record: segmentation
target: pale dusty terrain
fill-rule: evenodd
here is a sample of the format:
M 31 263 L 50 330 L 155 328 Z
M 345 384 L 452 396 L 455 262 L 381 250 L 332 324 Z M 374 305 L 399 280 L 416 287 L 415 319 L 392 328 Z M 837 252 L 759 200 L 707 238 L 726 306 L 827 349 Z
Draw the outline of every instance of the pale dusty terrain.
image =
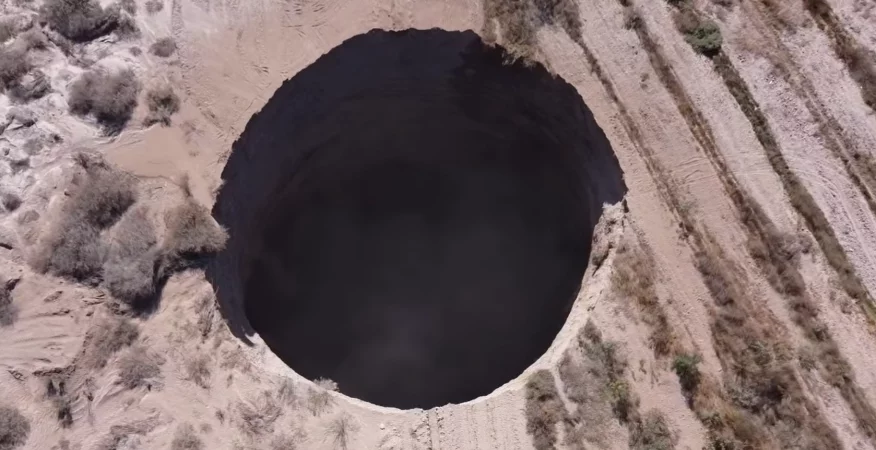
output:
M 678 346 L 701 356 L 700 371 L 717 380 L 731 379 L 733 368 L 716 349 L 712 295 L 695 263 L 696 245 L 680 227 L 680 213 L 666 203 L 661 182 L 676 186 L 699 229 L 709 231 L 751 299 L 750 317 L 774 331 L 787 353 L 806 395 L 846 449 L 876 449 L 876 436 L 865 433 L 846 397 L 818 371 L 802 369 L 796 355 L 810 343 L 786 303 L 747 250 L 748 231 L 721 180 L 720 170 L 706 152 L 653 65 L 636 32 L 625 26 L 625 7 L 617 0 L 580 0 L 581 40 L 601 67 L 597 72 L 577 42 L 558 26 L 538 27 L 536 59 L 576 88 L 610 141 L 623 170 L 628 191 L 624 205 L 608 205 L 595 240 L 607 256 L 603 264 L 589 267 L 571 314 L 550 349 L 524 373 L 486 397 L 424 411 L 384 408 L 331 392 L 329 408 L 315 415 L 306 406 L 319 389 L 286 366 L 254 335 L 249 346 L 228 332 L 202 270 L 174 274 L 164 289 L 158 311 L 132 320 L 141 328 L 136 347 L 119 351 L 102 370 L 76 371 L 94 324 L 118 311 L 109 292 L 31 270 L 27 262 L 36 237 L 63 200 L 75 166 L 70 155 L 82 148 L 103 154 L 109 162 L 140 177 L 140 200 L 158 221 L 163 210 L 181 201 L 180 178 L 187 175 L 194 199 L 209 208 L 221 186 L 221 172 L 235 140 L 280 84 L 350 37 L 374 29 L 483 30 L 487 20 L 478 0 L 167 0 L 160 13 L 136 15 L 142 36 L 118 42 L 110 36 L 85 45 L 83 52 L 103 66 L 131 66 L 146 84 L 169 81 L 183 101 L 171 127 L 142 127 L 143 105 L 119 136 L 103 137 L 96 125 L 67 113 L 65 89 L 82 71 L 53 46 L 34 55 L 50 79 L 53 93 L 28 105 L 38 121 L 29 128 L 13 122 L 0 137 L 4 161 L 0 166 L 0 187 L 23 197 L 22 207 L 0 214 L 0 275 L 19 280 L 10 294 L 19 318 L 0 331 L 0 405 L 16 406 L 31 423 L 25 449 L 95 449 L 119 426 L 130 426 L 116 448 L 168 449 L 180 424 L 191 424 L 207 449 L 270 448 L 279 436 L 304 449 L 336 449 L 328 429 L 335 420 L 349 414 L 354 424 L 349 449 L 535 449 L 527 427 L 527 378 L 540 369 L 552 371 L 563 391 L 558 367 L 589 319 L 602 331 L 604 339 L 619 342 L 628 364 L 623 374 L 643 411 L 661 411 L 678 449 L 702 449 L 710 443 L 709 429 L 688 404 L 668 356 L 654 354 L 649 325 L 634 301 L 617 292 L 611 278 L 621 242 L 639 242 L 653 258 L 658 303 L 666 313 Z M 854 271 L 869 292 L 876 290 L 876 216 L 825 138 L 821 124 L 832 116 L 839 145 L 876 158 L 876 117 L 827 38 L 796 0 L 783 13 L 800 24 L 792 31 L 774 26 L 759 0 L 738 0 L 725 7 L 703 0 L 693 3 L 722 27 L 724 51 L 766 116 L 781 153 L 828 220 Z M 798 266 L 819 316 L 853 372 L 864 402 L 876 406 L 876 338 L 872 321 L 844 290 L 815 237 L 793 204 L 748 118 L 708 59 L 694 51 L 674 26 L 671 6 L 661 1 L 632 0 L 684 92 L 709 129 L 720 158 L 777 229 L 803 243 Z M 865 0 L 830 0 L 830 4 L 852 37 L 876 51 L 876 10 Z M 161 362 L 161 375 L 152 386 L 129 389 L 117 384 L 119 358 L 132 351 L 146 351 Z M 602 440 L 584 448 L 629 448 L 629 427 L 610 416 L 595 427 Z M 68 380 L 73 424 L 62 428 L 45 382 L 59 377 Z M 128 50 L 170 35 L 178 42 L 177 54 L 165 59 Z M 14 172 L 9 162 L 25 156 L 24 142 L 36 136 L 48 143 L 30 156 L 28 169 Z M 201 386 L 193 381 L 186 365 L 200 356 L 210 371 Z M 3 14 L 25 14 L 27 2 L 3 0 Z M 260 417 L 256 432 L 247 431 L 248 409 Z M 793 68 L 790 81 L 775 68 L 778 60 Z M 10 98 L 1 96 L 0 117 L 13 107 Z M 563 442 L 564 428 L 559 426 L 557 448 L 576 448 Z M 37 221 L 25 218 L 31 210 L 40 213 Z M 568 411 L 573 403 L 562 393 Z

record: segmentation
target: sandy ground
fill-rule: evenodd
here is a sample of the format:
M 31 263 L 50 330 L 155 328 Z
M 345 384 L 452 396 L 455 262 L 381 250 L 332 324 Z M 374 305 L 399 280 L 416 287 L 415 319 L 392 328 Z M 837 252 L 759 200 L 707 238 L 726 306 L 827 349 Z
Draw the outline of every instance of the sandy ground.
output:
M 314 415 L 305 407 L 314 385 L 287 367 L 254 335 L 250 347 L 230 335 L 213 305 L 211 287 L 198 270 L 177 275 L 166 285 L 160 309 L 146 320 L 136 319 L 141 329 L 138 346 L 163 361 L 161 378 L 151 389 L 119 387 L 116 361 L 132 349 L 120 351 L 104 369 L 70 377 L 71 391 L 88 392 L 72 401 L 73 427 L 59 426 L 54 401 L 46 396 L 46 381 L 73 372 L 93 324 L 112 314 L 108 293 L 31 271 L 26 264 L 27 251 L 41 222 L 29 212 L 46 216 L 60 201 L 69 182 L 70 152 L 81 147 L 97 150 L 118 166 L 141 177 L 142 201 L 164 208 L 178 198 L 180 176 L 188 175 L 196 201 L 209 206 L 221 184 L 220 174 L 235 138 L 281 83 L 348 38 L 372 29 L 441 28 L 449 30 L 482 29 L 482 5 L 474 0 L 241 1 L 229 0 L 167 0 L 162 12 L 137 15 L 143 35 L 134 41 L 99 40 L 86 46 L 86 55 L 106 55 L 99 64 L 132 66 L 148 83 L 171 82 L 183 100 L 172 127 L 143 128 L 138 121 L 146 112 L 140 106 L 129 129 L 113 139 L 102 137 L 94 124 L 66 114 L 64 91 L 83 69 L 68 63 L 58 51 L 37 55 L 55 91 L 31 106 L 38 120 L 34 127 L 10 126 L 0 138 L 6 162 L 24 157 L 25 142 L 36 137 L 47 144 L 30 155 L 29 169 L 14 173 L 9 164 L 0 165 L 0 186 L 25 198 L 23 208 L 0 217 L 0 272 L 8 279 L 20 279 L 12 293 L 19 320 L 0 329 L 0 399 L 21 409 L 33 428 L 24 449 L 96 449 L 117 426 L 131 426 L 120 448 L 168 448 L 180 424 L 191 424 L 207 448 L 268 448 L 280 436 L 307 450 L 337 448 L 328 431 L 334 420 L 349 413 L 355 427 L 350 449 L 533 449 L 526 427 L 524 384 L 529 373 L 544 368 L 554 371 L 587 319 L 593 320 L 608 338 L 623 344 L 629 363 L 628 376 L 643 409 L 663 412 L 679 449 L 701 449 L 707 442 L 706 431 L 685 401 L 669 361 L 655 359 L 648 343 L 648 329 L 629 304 L 611 291 L 612 256 L 597 270 L 589 269 L 571 316 L 549 350 L 523 374 L 484 398 L 424 411 L 383 408 L 333 393 L 328 411 Z M 818 114 L 835 117 L 849 146 L 872 153 L 876 147 L 876 117 L 861 99 L 859 89 L 831 49 L 827 37 L 811 24 L 792 32 L 771 30 L 752 0 L 728 10 L 699 1 L 720 22 L 725 36 L 725 49 L 766 114 L 785 156 L 827 217 L 866 288 L 876 290 L 876 218 L 818 131 Z M 624 12 L 617 0 L 587 0 L 580 7 L 584 43 L 592 50 L 627 111 L 642 131 L 642 140 L 687 194 L 698 218 L 749 280 L 748 291 L 758 299 L 758 312 L 796 347 L 805 341 L 791 320 L 783 299 L 772 290 L 745 250 L 746 235 L 714 170 L 648 60 L 634 31 L 624 29 Z M 625 174 L 628 213 L 612 210 L 613 223 L 600 238 L 613 243 L 631 235 L 648 244 L 656 261 L 661 298 L 680 341 L 702 355 L 702 370 L 719 377 L 725 369 L 714 351 L 709 316 L 710 298 L 679 230 L 677 220 L 660 200 L 657 186 L 624 126 L 619 109 L 582 55 L 581 48 L 559 29 L 545 26 L 537 34 L 545 64 L 577 89 L 611 142 Z M 693 52 L 674 27 L 665 2 L 634 1 L 692 102 L 701 110 L 730 169 L 781 231 L 813 239 L 796 213 L 744 115 L 706 58 Z M 801 261 L 801 271 L 823 318 L 871 404 L 876 400 L 876 343 L 866 318 L 838 287 L 836 277 L 816 245 Z M 855 424 L 854 416 L 838 391 L 813 372 L 804 375 L 808 391 L 848 449 L 875 448 Z M 862 0 L 838 0 L 830 2 L 854 37 L 873 49 L 876 45 L 876 9 Z M 170 59 L 132 55 L 128 49 L 170 34 L 180 46 Z M 778 75 L 767 55 L 778 50 L 812 86 L 811 97 Z M 606 429 L 610 448 L 627 448 L 627 430 L 617 425 Z M 201 357 L 210 371 L 200 386 L 193 381 L 187 365 Z M 250 410 L 261 418 L 254 431 L 246 419 Z M 0 113 L 13 108 L 8 98 L 0 97 Z M 294 395 L 277 395 L 290 379 Z M 788 14 L 805 22 L 805 14 L 790 7 Z M 8 0 L 2 7 L 10 13 L 20 11 Z M 805 98 L 816 99 L 815 114 Z

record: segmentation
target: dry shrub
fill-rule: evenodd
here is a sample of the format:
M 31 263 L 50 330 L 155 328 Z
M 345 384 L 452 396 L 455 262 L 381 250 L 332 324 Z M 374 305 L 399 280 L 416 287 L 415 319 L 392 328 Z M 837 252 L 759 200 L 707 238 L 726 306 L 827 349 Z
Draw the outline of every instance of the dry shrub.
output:
M 12 324 L 16 321 L 18 313 L 17 308 L 12 302 L 11 289 L 11 284 L 0 275 L 0 327 L 13 325 Z
M 145 4 L 146 11 L 150 14 L 154 14 L 159 12 L 163 10 L 164 6 L 163 0 L 148 0 Z
M 13 450 L 22 446 L 26 443 L 30 432 L 30 423 L 17 409 L 6 406 L 0 406 L 0 450 Z
M 45 50 L 48 46 L 48 38 L 39 28 L 34 27 L 25 31 L 19 35 L 15 44 L 28 50 Z
M 89 115 L 93 116 L 109 135 L 120 132 L 128 122 L 137 104 L 137 98 L 141 89 L 141 85 L 133 71 L 129 69 L 113 73 L 102 70 L 92 70 L 83 74 L 71 86 L 68 93 L 68 103 L 71 113 L 83 116 Z
M 238 408 L 240 419 L 239 428 L 249 436 L 253 437 L 269 435 L 274 432 L 274 424 L 282 413 L 282 410 L 275 400 L 273 396 L 269 391 L 265 391 L 257 400 L 255 404 L 239 403 Z
M 118 27 L 119 19 L 119 9 L 112 7 L 103 9 L 97 0 L 46 0 L 41 10 L 41 19 L 67 39 L 78 42 L 89 41 L 110 33 Z
M 189 359 L 186 363 L 186 370 L 188 379 L 204 389 L 209 389 L 212 373 L 210 367 L 210 358 L 206 355 L 199 355 Z
M 310 386 L 308 389 L 306 404 L 307 409 L 315 416 L 322 414 L 330 409 L 334 402 L 331 392 L 338 391 L 338 386 L 334 381 L 324 378 L 319 378 L 314 382 L 316 386 Z
M 9 192 L 2 192 L 0 195 L 0 203 L 7 212 L 12 212 L 16 210 L 21 206 L 22 202 L 21 198 L 17 194 Z
M 186 423 L 179 426 L 176 431 L 173 439 L 171 443 L 171 450 L 202 450 L 205 448 L 203 442 L 197 435 L 192 425 Z
M 16 46 L 0 47 L 0 89 L 7 90 L 18 84 L 19 81 L 31 68 L 26 49 Z
M 139 338 L 139 327 L 128 319 L 111 317 L 99 322 L 89 331 L 82 360 L 85 367 L 96 369 L 103 368 L 112 356 L 120 350 L 133 344 Z
M 629 243 L 623 242 L 617 250 L 612 273 L 612 285 L 623 295 L 634 300 L 641 312 L 640 316 L 650 328 L 651 332 L 649 339 L 654 353 L 657 358 L 667 356 L 672 353 L 675 346 L 675 337 L 668 316 L 659 301 L 656 290 L 656 283 L 655 262 L 647 250 L 640 246 L 634 247 Z
M 132 450 L 140 448 L 140 436 L 144 436 L 156 426 L 150 419 L 122 425 L 114 425 L 110 428 L 110 432 L 103 438 L 95 448 L 95 450 Z
M 134 389 L 142 386 L 150 388 L 161 376 L 160 360 L 156 355 L 152 355 L 147 349 L 140 347 L 134 347 L 129 351 L 119 360 L 118 367 L 119 371 L 117 383 L 129 389 Z
M 557 441 L 557 424 L 563 420 L 565 413 L 565 408 L 557 390 L 553 374 L 547 370 L 540 370 L 533 373 L 529 378 L 525 386 L 526 392 L 526 402 L 525 413 L 527 425 L 527 433 L 532 436 L 534 447 L 538 450 L 554 449 Z
M 0 20 L 0 44 L 2 44 L 16 35 L 18 31 L 13 19 L 9 18 L 4 19 Z
M 51 86 L 45 73 L 41 70 L 35 69 L 26 73 L 8 88 L 8 95 L 15 101 L 21 103 L 27 102 L 41 98 L 51 91 Z
M 640 422 L 630 429 L 630 450 L 671 450 L 675 448 L 675 440 L 671 431 L 666 423 L 664 416 L 658 410 L 651 410 L 646 413 Z
M 99 281 L 105 253 L 100 238 L 101 231 L 114 223 L 136 200 L 135 180 L 129 175 L 116 170 L 100 160 L 92 160 L 81 154 L 77 157 L 80 164 L 85 168 L 86 176 L 74 190 L 71 196 L 62 207 L 58 220 L 52 224 L 42 237 L 31 263 L 36 269 L 43 272 L 47 271 L 82 282 L 95 283 Z
M 205 257 L 211 256 L 223 249 L 227 238 L 227 233 L 215 221 L 208 210 L 191 198 L 187 198 L 183 203 L 169 210 L 165 216 L 166 234 L 162 245 L 163 261 L 162 273 L 166 273 L 187 268 L 195 264 Z
M 144 208 L 134 208 L 126 213 L 112 230 L 112 239 L 108 248 L 106 261 L 103 267 L 103 278 L 104 284 L 113 296 L 131 305 L 141 305 L 153 299 L 156 294 L 156 271 L 157 252 L 156 248 L 157 240 L 154 228 L 148 216 L 148 210 Z
M 170 56 L 177 50 L 177 46 L 175 40 L 171 37 L 165 37 L 160 39 L 153 43 L 150 47 L 150 52 L 155 55 L 161 57 L 165 58 Z
M 171 116 L 179 110 L 180 104 L 179 98 L 169 85 L 164 85 L 151 90 L 147 94 L 147 105 L 150 112 L 144 120 L 144 125 L 148 126 L 158 123 L 168 127 L 171 123 Z
M 490 37 L 500 34 L 505 47 L 510 49 L 517 57 L 532 58 L 537 52 L 538 45 L 536 35 L 538 28 L 545 25 L 555 25 L 560 27 L 577 43 L 581 43 L 581 24 L 579 7 L 577 2 L 570 0 L 484 0 L 483 5 L 483 14 L 486 19 L 484 23 L 487 28 L 484 33 Z M 498 31 L 492 28 L 498 25 Z
M 331 420 L 326 428 L 326 437 L 333 442 L 336 448 L 343 450 L 348 450 L 352 437 L 360 430 L 360 426 L 348 412 L 343 412 Z
M 118 4 L 119 4 L 120 8 L 126 12 L 131 15 L 136 15 L 137 11 L 137 5 L 135 0 L 119 0 Z

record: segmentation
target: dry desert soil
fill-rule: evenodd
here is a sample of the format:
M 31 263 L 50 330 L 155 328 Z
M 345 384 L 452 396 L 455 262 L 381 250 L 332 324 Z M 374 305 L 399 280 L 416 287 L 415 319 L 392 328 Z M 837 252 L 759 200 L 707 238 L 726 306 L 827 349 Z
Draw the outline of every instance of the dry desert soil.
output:
M 0 450 L 577 449 L 876 449 L 876 2 L 862 0 L 0 0 Z

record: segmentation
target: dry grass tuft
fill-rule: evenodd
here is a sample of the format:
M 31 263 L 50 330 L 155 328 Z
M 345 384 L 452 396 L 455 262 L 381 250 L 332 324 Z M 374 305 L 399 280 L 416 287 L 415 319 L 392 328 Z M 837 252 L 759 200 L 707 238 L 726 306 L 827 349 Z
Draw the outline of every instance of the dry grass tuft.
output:
M 186 370 L 188 379 L 204 389 L 209 389 L 212 373 L 210 366 L 210 358 L 206 355 L 199 355 L 189 359 L 186 363 Z
M 176 431 L 173 439 L 171 443 L 171 450 L 202 450 L 205 448 L 202 440 L 197 435 L 193 426 L 186 423 L 179 426 Z
M 160 379 L 161 375 L 160 359 L 156 355 L 152 355 L 147 349 L 140 347 L 134 347 L 119 360 L 118 367 L 119 371 L 117 383 L 129 389 L 134 389 L 140 387 L 146 387 L 151 389 L 152 385 Z
M 326 438 L 332 441 L 336 448 L 343 450 L 348 450 L 352 438 L 360 429 L 359 424 L 355 422 L 353 416 L 346 412 L 343 412 L 331 420 L 326 428 Z
M 13 450 L 22 446 L 27 442 L 30 431 L 30 422 L 15 408 L 4 406 L 0 406 L 0 450 Z
M 119 25 L 120 12 L 118 7 L 102 8 L 97 0 L 45 0 L 40 13 L 43 21 L 66 38 L 76 42 L 82 42 L 89 41 L 113 32 Z
M 314 382 L 315 386 L 310 386 L 307 392 L 306 407 L 315 417 L 327 411 L 334 405 L 334 399 L 330 393 L 338 390 L 338 384 L 331 380 L 326 378 L 319 378 Z
M 179 110 L 180 104 L 179 98 L 169 85 L 164 85 L 151 90 L 147 94 L 147 105 L 150 112 L 144 120 L 144 125 L 149 126 L 158 123 L 168 127 L 171 123 L 171 116 Z
M 282 413 L 282 409 L 276 402 L 271 392 L 264 391 L 255 404 L 239 403 L 238 410 L 240 418 L 239 427 L 243 432 L 252 437 L 264 436 L 272 434 L 274 430 L 274 424 Z
M 99 322 L 89 330 L 84 347 L 84 353 L 81 360 L 84 366 L 93 369 L 99 369 L 104 367 L 112 356 L 120 350 L 133 344 L 139 338 L 139 327 L 128 319 L 111 317 Z
M 79 77 L 71 86 L 68 93 L 68 104 L 71 113 L 82 116 L 92 115 L 104 129 L 107 134 L 115 134 L 121 131 L 130 119 L 137 104 L 137 98 L 141 89 L 141 85 L 134 72 L 128 68 L 121 71 L 113 73 L 103 70 L 92 70 Z
M 532 436 L 534 447 L 538 450 L 554 449 L 557 441 L 557 425 L 562 421 L 565 414 L 565 409 L 556 387 L 553 374 L 547 370 L 539 370 L 531 375 L 526 384 L 526 407 L 525 411 L 527 426 L 527 432 Z

